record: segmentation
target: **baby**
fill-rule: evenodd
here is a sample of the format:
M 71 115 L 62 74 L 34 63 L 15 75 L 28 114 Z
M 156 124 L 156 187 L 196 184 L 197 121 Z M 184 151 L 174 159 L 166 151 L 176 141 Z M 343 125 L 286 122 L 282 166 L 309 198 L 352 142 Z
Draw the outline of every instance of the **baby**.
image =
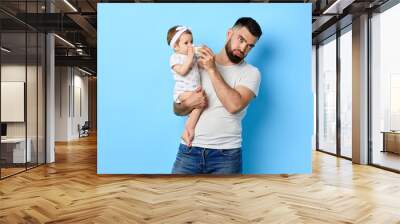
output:
M 200 85 L 200 75 L 195 56 L 192 33 L 189 27 L 182 26 L 174 26 L 168 30 L 167 39 L 168 44 L 174 51 L 170 58 L 170 67 L 174 77 L 175 82 L 173 99 L 175 103 L 179 103 L 190 95 L 192 91 L 195 91 Z M 186 122 L 184 131 L 181 137 L 190 148 L 193 139 L 195 127 L 202 112 L 202 109 L 193 109 Z

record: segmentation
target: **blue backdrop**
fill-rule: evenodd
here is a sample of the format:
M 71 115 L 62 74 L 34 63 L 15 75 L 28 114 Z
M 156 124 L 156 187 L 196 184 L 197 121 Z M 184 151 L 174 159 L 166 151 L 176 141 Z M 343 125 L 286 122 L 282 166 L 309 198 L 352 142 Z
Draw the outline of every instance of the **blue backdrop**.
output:
M 98 170 L 98 174 L 170 174 L 176 155 L 184 122 L 184 118 L 173 115 L 172 100 L 174 82 L 169 67 L 169 57 L 172 52 L 166 41 L 166 34 L 169 28 L 178 24 L 191 26 L 195 44 L 207 44 L 214 52 L 218 52 L 224 45 L 227 31 L 239 17 L 248 16 L 258 21 L 263 30 L 263 36 L 245 60 L 259 68 L 262 78 L 259 95 L 250 105 L 243 123 L 243 172 L 249 174 L 310 173 L 313 123 L 313 102 L 311 80 L 311 4 L 266 4 L 260 3 L 230 4 L 98 4 Z

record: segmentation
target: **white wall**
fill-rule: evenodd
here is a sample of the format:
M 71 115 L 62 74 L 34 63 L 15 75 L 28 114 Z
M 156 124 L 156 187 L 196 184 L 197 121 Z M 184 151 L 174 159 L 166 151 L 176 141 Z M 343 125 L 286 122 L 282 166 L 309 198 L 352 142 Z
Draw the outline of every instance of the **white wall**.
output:
M 12 64 L 3 64 L 1 67 L 1 81 L 4 82 L 24 82 L 26 85 L 26 108 L 25 105 L 21 108 L 24 114 L 26 111 L 27 120 L 22 122 L 7 122 L 7 137 L 12 138 L 22 138 L 26 136 L 30 139 L 32 155 L 32 161 L 36 163 L 36 158 L 39 158 L 39 163 L 44 163 L 45 129 L 44 102 L 45 98 L 44 76 L 41 66 L 36 66 L 14 63 Z M 12 109 L 3 107 L 1 109 L 3 112 Z M 7 97 L 2 94 L 2 98 Z M 36 156 L 38 152 L 40 156 Z M 8 111 L 12 113 L 14 111 Z
M 85 121 L 88 121 L 88 77 L 86 76 L 84 77 L 80 75 L 84 73 L 81 73 L 77 70 L 75 70 L 74 81 L 75 93 L 74 91 L 75 97 L 74 95 L 75 104 L 74 109 L 75 113 L 73 113 L 72 126 L 72 135 L 76 137 L 78 137 L 79 133 L 77 128 L 78 124 L 83 125 Z M 76 74 L 77 71 L 79 72 L 77 76 Z M 79 96 L 80 94 L 80 99 L 78 98 Z M 78 110 L 81 109 L 81 111 Z M 80 105 L 79 103 L 80 100 Z
M 26 82 L 25 78 L 27 70 L 28 81 L 29 87 L 33 88 L 27 88 L 27 109 L 28 131 L 28 138 L 31 133 L 35 133 L 36 137 L 36 124 L 37 116 L 36 111 L 37 107 L 36 90 L 36 66 L 29 66 L 14 64 L 6 64 L 1 66 L 1 81 L 5 82 L 10 81 Z M 7 122 L 7 133 L 8 137 L 25 137 L 25 122 Z M 2 110 L 6 110 L 8 108 L 2 108 Z M 43 105 L 39 105 L 40 108 Z M 42 135 L 38 137 L 43 137 Z M 41 70 L 38 71 L 41 72 Z
M 66 67 L 56 67 L 55 70 L 55 141 L 68 141 L 68 131 L 69 127 L 68 124 L 69 110 L 68 112 L 69 106 L 69 96 L 68 96 L 70 80 L 69 69 Z
M 55 118 L 56 122 L 55 141 L 67 141 L 79 138 L 78 128 L 78 124 L 83 125 L 88 119 L 88 77 L 86 76 L 76 68 L 68 67 L 56 67 L 56 76 L 55 107 Z
M 1 81 L 17 81 L 26 82 L 25 78 L 26 74 L 26 69 L 25 64 L 23 65 L 13 64 L 10 64 L 6 65 L 2 65 L 1 68 Z M 25 123 L 23 122 L 9 122 L 11 123 L 7 123 L 7 136 L 10 137 L 25 137 Z M 31 74 L 30 70 L 32 70 L 32 66 L 28 66 L 28 74 Z M 1 108 L 1 110 L 6 110 L 6 108 Z

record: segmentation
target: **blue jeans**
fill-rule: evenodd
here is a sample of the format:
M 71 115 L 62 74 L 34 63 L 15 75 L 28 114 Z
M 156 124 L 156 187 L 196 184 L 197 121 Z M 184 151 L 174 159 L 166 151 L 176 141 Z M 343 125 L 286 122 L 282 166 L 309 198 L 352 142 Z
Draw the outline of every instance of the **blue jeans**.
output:
M 242 155 L 241 148 L 229 149 L 215 149 L 196 147 L 188 147 L 184 144 L 180 144 L 175 163 L 173 164 L 172 174 L 241 174 L 242 170 Z

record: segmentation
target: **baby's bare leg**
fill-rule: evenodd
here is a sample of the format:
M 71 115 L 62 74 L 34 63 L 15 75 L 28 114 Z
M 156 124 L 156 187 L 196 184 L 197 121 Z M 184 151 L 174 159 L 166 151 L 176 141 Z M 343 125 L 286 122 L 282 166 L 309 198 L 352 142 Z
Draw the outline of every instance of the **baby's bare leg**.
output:
M 190 113 L 188 118 L 186 122 L 185 128 L 194 129 L 195 129 L 195 127 L 202 112 L 202 111 L 203 110 L 195 108 L 197 109 L 193 109 L 191 113 Z
M 202 112 L 202 110 L 200 109 L 193 109 L 188 118 L 186 122 L 184 131 L 182 135 L 182 139 L 186 142 L 186 144 L 190 147 L 193 140 L 194 136 L 195 127 Z
M 182 138 L 188 146 L 191 146 L 192 141 L 194 137 L 194 130 L 200 116 L 202 112 L 202 109 L 197 109 L 197 108 L 192 110 L 186 122 L 184 131 L 182 135 Z M 193 94 L 191 93 L 193 92 L 184 92 L 178 96 L 180 100 L 184 100 L 186 99 Z

